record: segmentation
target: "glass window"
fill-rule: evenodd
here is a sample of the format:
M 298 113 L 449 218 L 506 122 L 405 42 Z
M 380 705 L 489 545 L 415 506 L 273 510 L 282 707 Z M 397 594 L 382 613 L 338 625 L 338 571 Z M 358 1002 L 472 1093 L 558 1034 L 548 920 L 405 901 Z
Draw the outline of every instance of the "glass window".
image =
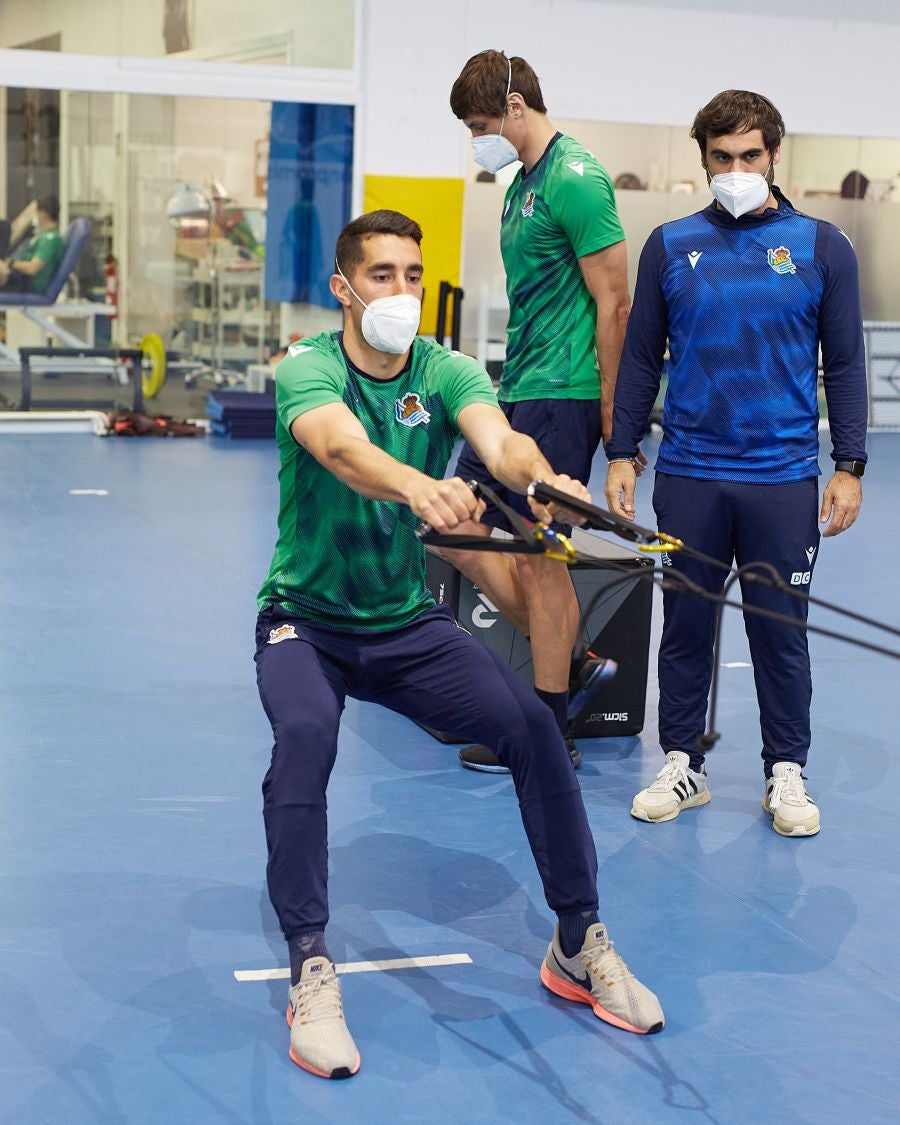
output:
M 152 58 L 167 57 L 318 68 L 350 69 L 353 61 L 354 0 L 331 0 L 326 5 L 313 0 L 258 0 L 250 10 L 244 0 L 104 0 L 47 0 L 39 5 L 30 0 L 5 0 L 0 7 L 0 48 L 54 49 L 74 54 Z

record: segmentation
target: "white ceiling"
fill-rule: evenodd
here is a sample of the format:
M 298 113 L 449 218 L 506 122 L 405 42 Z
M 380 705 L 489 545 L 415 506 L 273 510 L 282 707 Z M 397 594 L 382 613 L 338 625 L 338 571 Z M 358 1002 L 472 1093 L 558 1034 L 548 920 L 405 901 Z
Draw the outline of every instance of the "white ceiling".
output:
M 605 0 L 605 2 L 623 2 L 630 6 L 686 9 L 698 11 L 724 12 L 742 15 L 770 15 L 785 18 L 810 18 L 834 23 L 847 22 L 870 22 L 890 24 L 900 24 L 900 0 Z M 597 0 L 583 0 L 583 2 L 597 2 Z

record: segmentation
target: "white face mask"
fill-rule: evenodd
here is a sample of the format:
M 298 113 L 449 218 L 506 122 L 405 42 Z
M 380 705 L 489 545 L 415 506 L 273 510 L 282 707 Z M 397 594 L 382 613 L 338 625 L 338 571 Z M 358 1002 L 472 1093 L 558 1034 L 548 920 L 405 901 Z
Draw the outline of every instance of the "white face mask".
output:
M 472 138 L 472 152 L 474 161 L 490 173 L 494 173 L 518 160 L 519 156 L 517 150 L 507 138 L 502 136 L 502 120 L 501 122 L 501 133 L 481 136 Z
M 716 175 L 710 179 L 710 188 L 713 196 L 721 206 L 736 218 L 762 207 L 768 199 L 770 192 L 770 186 L 766 177 L 757 173 L 749 172 L 730 172 Z
M 367 305 L 352 288 L 336 262 L 337 271 L 347 285 L 351 293 L 365 309 L 362 320 L 362 333 L 367 343 L 376 350 L 391 354 L 403 354 L 409 349 L 417 333 L 421 315 L 421 301 L 409 294 L 400 294 L 376 299 Z
M 517 150 L 507 138 L 503 137 L 502 132 L 506 114 L 503 113 L 499 133 L 473 137 L 471 142 L 473 158 L 477 164 L 492 174 L 518 160 L 519 156 Z M 511 60 L 508 59 L 509 72 L 504 104 L 505 106 L 509 96 L 511 85 Z

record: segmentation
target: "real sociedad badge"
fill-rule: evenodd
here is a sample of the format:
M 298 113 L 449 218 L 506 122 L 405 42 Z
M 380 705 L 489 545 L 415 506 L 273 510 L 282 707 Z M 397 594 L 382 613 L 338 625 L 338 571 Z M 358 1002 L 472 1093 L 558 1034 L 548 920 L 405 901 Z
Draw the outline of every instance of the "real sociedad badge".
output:
M 430 420 L 430 413 L 426 410 L 417 393 L 411 392 L 406 394 L 395 402 L 395 415 L 396 421 L 405 426 L 412 427 L 422 424 L 427 424 Z
M 776 249 L 768 249 L 767 254 L 768 263 L 773 270 L 779 274 L 792 274 L 796 273 L 796 265 L 792 262 L 790 250 L 782 246 Z

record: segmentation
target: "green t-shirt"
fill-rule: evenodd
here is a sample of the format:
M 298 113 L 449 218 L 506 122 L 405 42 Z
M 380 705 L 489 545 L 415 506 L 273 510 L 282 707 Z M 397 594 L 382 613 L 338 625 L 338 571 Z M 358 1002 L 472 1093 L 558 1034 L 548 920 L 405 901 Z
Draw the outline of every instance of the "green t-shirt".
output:
M 64 254 L 64 246 L 58 227 L 39 230 L 18 256 L 19 260 L 28 261 L 38 258 L 45 264 L 32 280 L 33 291 L 37 293 L 44 292 Z
M 414 339 L 408 366 L 392 380 L 379 380 L 361 373 L 350 364 L 341 348 L 341 332 L 323 333 L 294 344 L 276 370 L 276 434 L 281 456 L 279 536 L 269 573 L 257 598 L 260 610 L 275 603 L 295 615 L 339 629 L 385 630 L 402 627 L 435 603 L 425 583 L 425 549 L 414 535 L 418 520 L 405 504 L 367 499 L 339 480 L 293 439 L 289 425 L 302 414 L 323 404 L 344 402 L 362 424 L 371 442 L 392 456 L 432 477 L 443 478 L 457 432 L 456 420 L 461 408 L 476 402 L 498 405 L 486 372 L 475 360 L 418 337 Z
M 501 225 L 501 250 L 506 273 L 509 307 L 507 352 L 499 390 L 499 400 L 509 402 L 531 399 L 599 399 L 600 385 L 595 343 L 596 305 L 584 282 L 577 259 L 624 240 L 624 232 L 618 218 L 613 187 L 608 174 L 589 151 L 572 138 L 558 133 L 527 176 L 521 168 L 507 191 Z

